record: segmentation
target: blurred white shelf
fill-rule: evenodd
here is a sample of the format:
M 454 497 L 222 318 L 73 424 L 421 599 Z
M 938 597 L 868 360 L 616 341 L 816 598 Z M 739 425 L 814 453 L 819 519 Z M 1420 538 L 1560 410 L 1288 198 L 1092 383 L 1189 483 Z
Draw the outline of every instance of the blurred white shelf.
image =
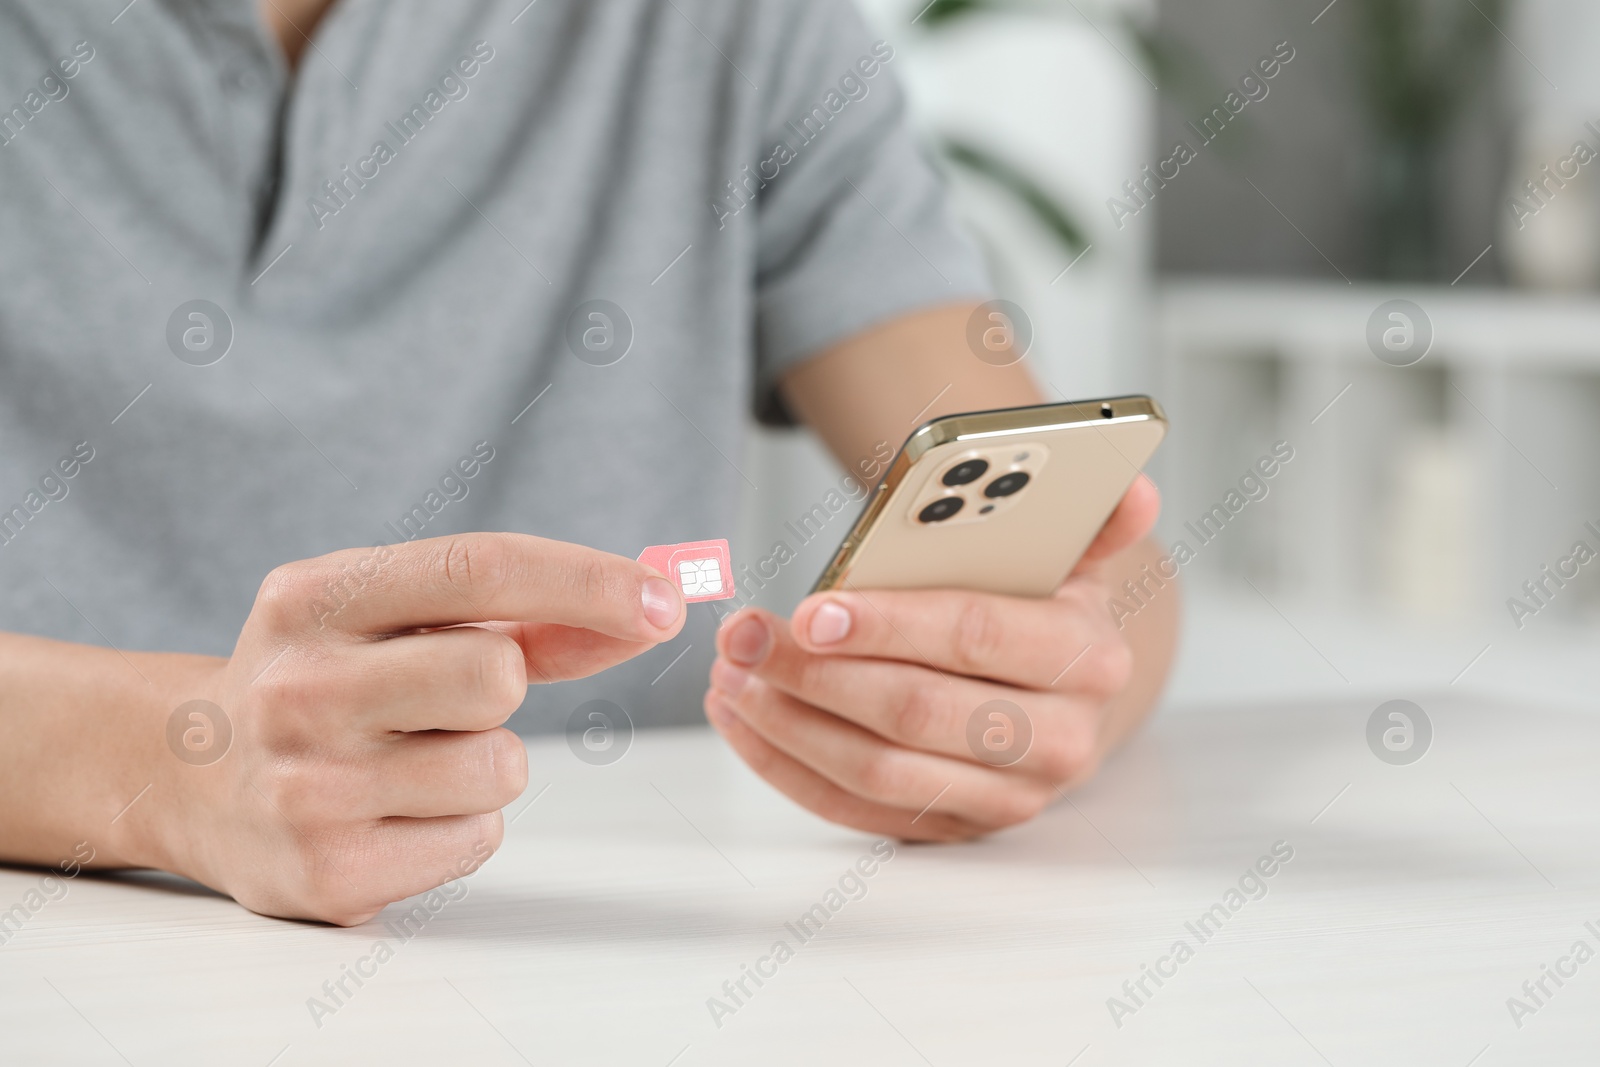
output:
M 1271 606 L 1241 581 L 1227 587 L 1201 581 L 1186 590 L 1185 621 L 1179 653 L 1165 701 L 1166 713 L 1209 712 L 1220 706 L 1267 701 L 1367 701 L 1373 706 L 1390 699 L 1412 699 L 1426 707 L 1442 699 L 1474 698 L 1522 707 L 1538 707 L 1591 713 L 1600 709 L 1600 655 L 1600 621 L 1581 624 L 1533 621 L 1521 632 L 1460 620 L 1447 624 L 1420 622 L 1369 610 L 1346 610 L 1300 599 L 1275 598 Z
M 1192 281 L 1183 279 L 1163 283 L 1156 292 L 1160 335 L 1167 349 L 1181 348 L 1196 356 L 1245 348 L 1272 348 L 1293 359 L 1322 359 L 1335 352 L 1366 357 L 1365 337 L 1368 318 L 1379 305 L 1398 297 L 1421 306 L 1433 326 L 1434 342 L 1426 359 L 1454 364 L 1600 368 L 1600 298 L 1588 295 L 1562 295 L 1467 287 L 1290 283 L 1255 280 Z
M 1600 549 L 1585 523 L 1600 523 L 1600 299 L 1466 288 L 1179 280 L 1158 286 L 1155 300 L 1161 396 L 1173 428 L 1155 471 L 1168 497 L 1162 535 L 1196 541 L 1186 524 L 1211 511 L 1275 442 L 1289 442 L 1295 457 L 1269 485 L 1270 496 L 1241 510 L 1188 571 L 1232 588 L 1247 578 L 1268 594 L 1372 618 L 1392 609 L 1432 615 L 1437 627 L 1465 620 L 1507 637 L 1519 636 L 1506 602 L 1583 537 Z M 1432 324 L 1433 345 L 1417 363 L 1399 368 L 1379 359 L 1368 344 L 1369 319 L 1394 298 L 1413 301 Z M 1600 604 L 1600 567 L 1590 566 L 1556 596 L 1538 620 L 1576 622 Z

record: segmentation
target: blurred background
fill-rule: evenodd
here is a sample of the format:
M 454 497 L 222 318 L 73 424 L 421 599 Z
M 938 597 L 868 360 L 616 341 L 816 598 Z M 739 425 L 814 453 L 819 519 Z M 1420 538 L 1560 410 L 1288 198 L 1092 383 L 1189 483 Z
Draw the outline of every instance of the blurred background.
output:
M 865 0 L 864 11 L 892 43 L 930 152 L 948 172 L 966 223 L 986 248 L 999 290 L 1029 316 L 1035 337 L 1027 362 L 1056 399 L 1149 391 L 1165 404 L 1173 429 L 1151 471 L 1166 496 L 1161 536 L 1187 542 L 1185 640 L 1167 706 L 1197 708 L 1238 699 L 1419 696 L 1448 691 L 1588 708 L 1600 677 L 1600 557 L 1600 454 L 1600 80 L 1600 4 L 1562 0 Z M 830 460 L 803 435 L 762 431 L 748 459 L 763 490 L 749 495 L 740 543 L 766 547 L 839 478 Z M 833 531 L 809 545 L 760 600 L 785 610 L 803 595 L 838 540 Z M 1281 441 L 1294 451 L 1261 500 L 1227 502 L 1242 476 Z M 1196 536 L 1199 518 L 1221 504 L 1229 518 Z

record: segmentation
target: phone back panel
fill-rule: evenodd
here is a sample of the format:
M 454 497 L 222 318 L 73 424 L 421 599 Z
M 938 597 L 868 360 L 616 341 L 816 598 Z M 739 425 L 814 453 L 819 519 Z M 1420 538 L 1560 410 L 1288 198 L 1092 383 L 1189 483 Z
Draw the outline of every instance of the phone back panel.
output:
M 1148 397 L 1126 397 L 946 417 L 923 426 L 908 440 L 815 589 L 856 587 L 861 589 L 962 588 L 1014 595 L 1050 595 L 1072 569 L 1163 438 L 1167 424 L 1158 404 Z

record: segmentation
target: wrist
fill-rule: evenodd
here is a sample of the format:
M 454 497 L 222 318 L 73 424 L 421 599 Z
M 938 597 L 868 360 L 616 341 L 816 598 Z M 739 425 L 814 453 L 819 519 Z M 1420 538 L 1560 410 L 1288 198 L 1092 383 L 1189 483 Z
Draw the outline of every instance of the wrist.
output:
M 217 765 L 222 759 L 185 745 L 186 732 L 191 742 L 201 738 L 200 725 L 177 711 L 192 701 L 204 701 L 214 708 L 225 659 L 180 655 L 144 655 L 134 660 L 151 684 L 140 685 L 125 708 L 123 742 L 118 748 L 119 766 L 106 776 L 118 792 L 107 800 L 106 848 L 96 865 L 153 868 L 196 878 L 190 850 L 193 820 L 209 806 L 202 796 L 211 782 L 219 777 Z M 210 723 L 213 740 L 217 724 Z M 194 705 L 203 713 L 207 705 Z

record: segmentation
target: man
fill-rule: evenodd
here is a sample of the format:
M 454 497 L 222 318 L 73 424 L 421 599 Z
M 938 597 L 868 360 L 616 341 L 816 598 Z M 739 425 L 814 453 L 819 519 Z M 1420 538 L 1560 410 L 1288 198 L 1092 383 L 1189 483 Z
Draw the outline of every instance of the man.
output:
M 742 480 L 733 465 L 746 412 L 807 423 L 850 468 L 924 416 L 1040 401 L 1025 371 L 978 361 L 963 340 L 984 280 L 907 128 L 890 46 L 873 40 L 842 1 L 482 0 L 447 5 L 343 0 L 144 0 L 113 14 L 39 0 L 0 11 L 0 510 L 0 859 L 51 865 L 89 840 L 98 866 L 147 865 L 186 874 L 263 913 L 355 924 L 499 845 L 501 812 L 528 780 L 522 742 L 501 726 L 528 698 L 530 726 L 564 722 L 575 692 L 527 686 L 579 678 L 647 723 L 679 721 L 705 683 L 706 660 L 687 660 L 653 688 L 651 650 L 681 633 L 689 616 L 675 586 L 633 559 L 645 545 L 714 537 L 730 528 Z M 721 735 L 769 782 L 821 816 L 875 833 L 957 840 L 1028 819 L 1093 767 L 1148 711 L 1166 675 L 1176 624 L 1171 594 L 1117 630 L 1105 592 L 1150 559 L 1156 491 L 1141 479 L 1058 595 L 1038 601 L 946 591 L 811 597 L 788 619 L 748 609 L 719 628 L 703 708 Z M 975 761 L 964 740 L 971 710 L 996 697 L 1022 706 L 1035 730 L 1028 756 L 1004 770 Z

